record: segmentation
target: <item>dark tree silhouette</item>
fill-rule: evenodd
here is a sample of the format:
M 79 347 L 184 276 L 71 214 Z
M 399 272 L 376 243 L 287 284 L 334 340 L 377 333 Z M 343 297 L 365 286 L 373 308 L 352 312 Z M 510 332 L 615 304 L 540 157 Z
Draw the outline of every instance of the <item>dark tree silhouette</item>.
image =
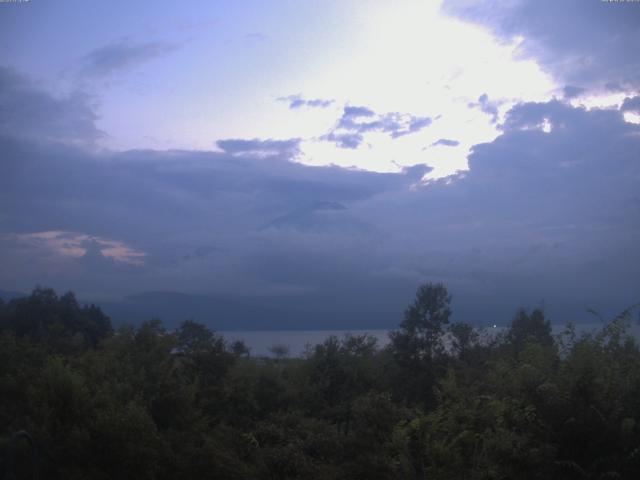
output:
M 405 385 L 405 398 L 410 401 L 431 404 L 433 400 L 432 390 L 435 382 L 436 358 L 443 353 L 442 337 L 444 325 L 448 323 L 452 312 L 450 308 L 451 296 L 443 284 L 428 283 L 419 287 L 414 301 L 405 312 L 405 318 L 400 324 L 400 330 L 391 332 L 390 336 L 391 342 L 390 349 L 400 369 L 398 381 Z

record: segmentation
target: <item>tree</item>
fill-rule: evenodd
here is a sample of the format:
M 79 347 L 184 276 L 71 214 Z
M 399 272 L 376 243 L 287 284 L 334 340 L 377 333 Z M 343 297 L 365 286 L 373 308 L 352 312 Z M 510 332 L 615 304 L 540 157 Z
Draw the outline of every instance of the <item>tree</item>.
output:
M 243 340 L 236 340 L 231 343 L 230 348 L 234 355 L 238 357 L 250 357 L 250 349 Z
M 458 322 L 450 325 L 449 332 L 451 336 L 451 343 L 452 353 L 456 354 L 460 357 L 466 356 L 467 352 L 478 344 L 479 336 L 476 330 L 470 324 Z
M 506 337 L 507 342 L 517 352 L 521 351 L 527 343 L 535 343 L 547 346 L 553 345 L 553 340 L 550 322 L 546 319 L 543 311 L 539 309 L 535 309 L 530 315 L 522 308 L 517 313 L 508 330 Z
M 452 312 L 450 308 L 451 296 L 443 284 L 426 283 L 418 288 L 414 302 L 405 312 L 405 318 L 400 324 L 400 332 L 392 332 L 392 341 L 399 336 L 408 337 L 404 340 L 410 340 L 411 349 L 407 353 L 422 358 L 432 356 L 440 343 L 444 325 L 448 323 Z
M 227 373 L 236 360 L 234 354 L 228 351 L 224 339 L 209 329 L 204 325 L 192 320 L 187 320 L 182 323 L 176 332 L 176 347 L 173 351 L 189 381 L 198 383 L 199 391 L 196 399 L 205 412 L 212 414 L 219 412 L 224 401 L 224 384 Z
M 269 352 L 278 360 L 282 360 L 288 357 L 290 353 L 290 349 L 288 345 L 284 344 L 275 344 L 268 348 Z
M 409 400 L 430 402 L 435 378 L 434 363 L 434 358 L 443 352 L 442 339 L 444 325 L 448 323 L 452 312 L 450 308 L 451 296 L 443 284 L 426 283 L 418 288 L 414 302 L 407 309 L 399 331 L 394 331 L 390 333 L 391 342 L 390 347 L 394 358 L 401 370 L 400 381 L 400 387 L 404 392 L 404 397 Z
M 51 349 L 61 352 L 78 348 L 95 347 L 103 340 L 112 334 L 111 320 L 96 305 L 86 306 L 80 306 L 74 294 L 70 292 L 58 297 L 52 289 L 38 287 L 27 297 L 14 299 L 4 306 L 3 320 L 1 328 L 10 329 L 17 337 L 26 337 L 34 341 L 41 341 L 48 344 Z

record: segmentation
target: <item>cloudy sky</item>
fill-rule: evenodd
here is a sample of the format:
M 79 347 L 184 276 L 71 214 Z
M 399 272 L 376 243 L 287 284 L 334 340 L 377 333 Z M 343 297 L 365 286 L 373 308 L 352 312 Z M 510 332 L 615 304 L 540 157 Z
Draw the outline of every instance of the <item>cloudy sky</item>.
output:
M 517 306 L 544 306 L 556 322 L 584 318 L 586 307 L 614 314 L 640 299 L 640 2 L 575 0 L 549 3 L 535 0 L 483 1 L 141 1 L 33 0 L 0 5 L 0 289 L 26 291 L 39 284 L 76 292 L 82 299 L 111 300 L 149 290 L 258 299 L 310 309 L 328 305 L 341 312 L 370 310 L 400 313 L 421 282 L 442 280 L 452 291 L 458 320 L 505 322 Z

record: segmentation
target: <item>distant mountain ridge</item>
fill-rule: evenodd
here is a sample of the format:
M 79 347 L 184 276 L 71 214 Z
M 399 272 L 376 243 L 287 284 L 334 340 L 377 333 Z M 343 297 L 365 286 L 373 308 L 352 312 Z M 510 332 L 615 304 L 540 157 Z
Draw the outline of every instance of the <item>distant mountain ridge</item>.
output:
M 397 314 L 390 312 L 357 311 L 326 308 L 307 308 L 289 303 L 284 298 L 281 304 L 271 304 L 267 301 L 253 298 L 233 298 L 189 294 L 170 291 L 152 291 L 129 295 L 119 302 L 96 302 L 112 319 L 115 324 L 130 323 L 136 324 L 152 318 L 160 318 L 167 327 L 173 328 L 186 319 L 192 319 L 205 324 L 215 330 L 277 330 L 358 329 L 390 328 L 396 326 L 398 321 Z
M 398 323 L 397 315 L 393 312 L 383 312 L 366 310 L 358 311 L 327 307 L 321 308 L 314 306 L 306 307 L 289 299 L 280 300 L 200 295 L 171 291 L 148 291 L 129 295 L 118 301 L 89 300 L 78 297 L 79 304 L 96 304 L 110 317 L 114 325 L 130 324 L 137 325 L 147 320 L 155 318 L 161 319 L 167 328 L 175 328 L 184 320 L 192 319 L 202 323 L 215 330 L 279 330 L 370 329 L 394 327 Z M 5 302 L 30 295 L 24 292 L 0 290 L 0 298 Z
M 29 294 L 27 293 L 16 291 L 0 290 L 0 299 L 1 299 L 6 302 L 16 298 L 19 298 L 28 296 Z
M 330 201 L 321 201 L 308 206 L 295 209 L 287 213 L 277 217 L 262 227 L 261 230 L 276 229 L 286 229 L 317 232 L 326 231 L 350 231 L 365 232 L 369 231 L 371 227 L 357 218 L 349 212 L 348 207 L 338 202 Z

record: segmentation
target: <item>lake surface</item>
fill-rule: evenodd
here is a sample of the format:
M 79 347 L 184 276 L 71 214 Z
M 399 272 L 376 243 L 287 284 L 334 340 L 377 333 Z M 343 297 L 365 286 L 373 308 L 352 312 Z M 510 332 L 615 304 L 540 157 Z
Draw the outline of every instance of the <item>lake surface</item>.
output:
M 348 334 L 355 335 L 369 334 L 377 339 L 379 347 L 383 347 L 389 343 L 389 330 L 294 330 L 272 331 L 218 331 L 227 341 L 242 340 L 249 347 L 252 356 L 273 356 L 269 349 L 274 346 L 283 346 L 288 348 L 288 356 L 301 356 L 307 347 L 324 342 L 329 336 L 334 335 L 341 338 Z M 575 324 L 577 334 L 591 332 L 602 328 L 602 324 Z M 483 334 L 491 336 L 504 331 L 506 327 L 486 327 L 478 330 Z M 630 332 L 636 339 L 640 341 L 640 325 L 634 322 L 631 326 Z M 558 335 L 565 329 L 566 325 L 553 325 L 553 334 Z
M 276 346 L 286 346 L 289 350 L 289 356 L 298 356 L 302 355 L 308 345 L 312 346 L 323 342 L 332 335 L 341 338 L 348 334 L 357 335 L 369 334 L 377 338 L 378 342 L 378 346 L 385 346 L 388 342 L 388 332 L 391 330 L 285 330 L 283 331 L 220 331 L 216 333 L 224 336 L 227 341 L 242 340 L 249 347 L 252 356 L 271 356 L 270 347 Z

